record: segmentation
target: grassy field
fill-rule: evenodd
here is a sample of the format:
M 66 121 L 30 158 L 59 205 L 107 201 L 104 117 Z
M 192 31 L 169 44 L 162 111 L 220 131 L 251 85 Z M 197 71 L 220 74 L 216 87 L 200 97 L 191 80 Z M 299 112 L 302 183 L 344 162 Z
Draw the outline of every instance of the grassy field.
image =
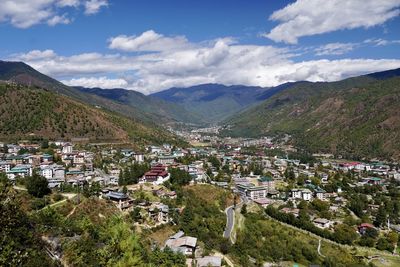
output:
M 206 203 L 214 203 L 218 205 L 222 208 L 224 209 L 229 206 L 233 205 L 234 199 L 233 193 L 225 189 L 211 185 L 205 184 L 195 184 L 197 185 L 192 185 L 184 187 L 186 191 L 188 191 L 196 197 L 200 199 Z M 224 199 L 226 199 L 227 200 L 222 203 L 220 202 Z
M 149 237 L 154 241 L 160 246 L 162 246 L 164 245 L 166 240 L 171 236 L 176 233 L 177 230 L 176 227 L 170 225 L 166 225 L 159 229 L 158 229 L 150 234 Z

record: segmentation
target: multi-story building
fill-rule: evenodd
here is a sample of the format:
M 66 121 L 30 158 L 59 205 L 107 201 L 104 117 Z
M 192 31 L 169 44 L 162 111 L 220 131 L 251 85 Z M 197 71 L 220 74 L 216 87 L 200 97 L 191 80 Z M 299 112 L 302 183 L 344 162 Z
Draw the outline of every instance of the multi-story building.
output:
M 242 196 L 245 196 L 250 199 L 253 200 L 264 198 L 266 198 L 267 197 L 268 189 L 266 186 L 255 186 L 252 184 L 239 184 L 236 186 L 239 192 Z

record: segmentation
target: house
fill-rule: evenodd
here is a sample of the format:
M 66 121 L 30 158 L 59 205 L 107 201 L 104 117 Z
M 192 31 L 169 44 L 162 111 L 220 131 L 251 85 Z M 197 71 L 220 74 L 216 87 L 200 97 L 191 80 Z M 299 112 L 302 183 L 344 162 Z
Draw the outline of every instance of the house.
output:
M 85 159 L 84 156 L 80 155 L 74 155 L 73 160 L 73 164 L 77 165 L 81 165 L 85 163 Z
M 263 208 L 265 208 L 269 205 L 273 203 L 274 203 L 274 201 L 270 199 L 266 198 L 262 198 L 260 199 L 255 199 L 254 202 Z
M 11 180 L 15 180 L 17 176 L 18 177 L 21 177 L 32 176 L 33 170 L 32 171 L 32 166 L 28 164 L 20 164 L 18 165 L 6 172 L 7 177 Z
M 239 184 L 236 186 L 240 194 L 252 200 L 260 199 L 265 198 L 267 197 L 267 193 L 268 189 L 266 186 L 255 186 L 252 184 L 245 184 L 247 185 L 241 184 Z
M 188 236 L 182 236 L 185 234 L 181 231 L 176 234 L 172 236 L 166 241 L 165 246 L 165 247 L 169 247 L 172 251 L 177 252 L 179 252 L 187 256 L 193 255 L 196 249 L 197 245 L 197 238 Z
M 162 152 L 162 148 L 155 146 L 150 146 L 149 149 L 150 153 L 154 154 L 158 154 Z
M 65 143 L 62 148 L 62 154 L 71 154 L 73 151 L 73 147 L 71 143 Z
M 41 155 L 41 162 L 46 163 L 52 163 L 53 161 L 53 156 L 49 154 L 45 154 Z
M 40 168 L 40 175 L 44 177 L 48 180 L 50 188 L 57 187 L 61 185 L 65 180 L 65 169 L 63 166 L 55 164 L 51 164 L 53 165 L 41 165 Z
M 121 149 L 121 154 L 125 157 L 131 157 L 133 154 L 134 156 L 134 154 L 133 150 L 129 149 Z
M 140 163 L 143 162 L 144 162 L 144 154 L 140 153 L 134 153 L 134 154 L 133 156 L 135 161 Z
M 118 192 L 110 191 L 104 195 L 103 196 L 103 197 L 112 201 L 115 203 L 116 203 L 117 207 L 121 210 L 127 209 L 133 206 L 133 200 L 130 199 L 129 196 L 121 192 Z
M 368 184 L 377 185 L 383 184 L 382 183 L 382 179 L 377 177 L 372 177 L 368 178 Z
M 139 183 L 151 183 L 155 185 L 159 185 L 163 183 L 168 180 L 169 180 L 170 176 L 171 175 L 167 172 L 167 168 L 164 166 L 160 164 L 153 166 L 150 170 L 144 174 L 142 178 L 140 178 Z
M 11 168 L 11 164 L 5 161 L 0 161 L 0 172 L 6 172 L 4 173 L 8 172 Z
M 161 223 L 167 223 L 170 221 L 169 214 L 169 206 L 164 204 L 158 204 L 154 206 L 153 206 L 148 209 L 149 216 L 153 221 Z
M 158 161 L 159 163 L 164 165 L 165 164 L 172 164 L 176 161 L 175 160 L 174 156 L 170 155 L 163 155 L 158 157 Z
M 313 223 L 318 227 L 324 229 L 329 228 L 332 224 L 333 223 L 329 220 L 324 218 L 317 218 L 313 220 Z
M 166 192 L 164 195 L 164 197 L 172 199 L 176 199 L 177 197 L 177 195 L 175 191 L 170 191 L 172 192 Z
M 375 229 L 375 227 L 371 224 L 367 223 L 363 223 L 358 226 L 358 230 L 361 235 L 364 235 L 368 229 Z
M 315 190 L 315 197 L 320 200 L 326 200 L 326 191 L 321 188 L 317 187 Z
M 292 198 L 295 199 L 301 199 L 307 201 L 311 201 L 312 199 L 312 193 L 309 189 L 305 188 L 306 189 L 292 189 L 290 192 Z

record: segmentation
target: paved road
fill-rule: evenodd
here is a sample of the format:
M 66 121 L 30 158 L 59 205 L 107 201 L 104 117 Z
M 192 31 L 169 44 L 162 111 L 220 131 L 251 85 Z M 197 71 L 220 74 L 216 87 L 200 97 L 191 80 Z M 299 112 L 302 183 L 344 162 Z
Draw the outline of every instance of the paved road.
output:
M 227 221 L 224 233 L 223 234 L 224 238 L 226 238 L 230 239 L 232 230 L 233 230 L 234 224 L 234 220 L 235 210 L 234 206 L 231 206 L 225 209 L 225 213 L 227 216 Z M 243 203 L 247 203 L 247 199 L 245 198 L 240 197 L 241 202 L 236 205 L 236 209 L 240 209 L 243 204 Z
M 224 233 L 223 234 L 224 238 L 226 238 L 230 239 L 230 236 L 233 229 L 234 223 L 234 206 L 229 206 L 225 211 L 225 212 L 227 216 L 227 222 Z

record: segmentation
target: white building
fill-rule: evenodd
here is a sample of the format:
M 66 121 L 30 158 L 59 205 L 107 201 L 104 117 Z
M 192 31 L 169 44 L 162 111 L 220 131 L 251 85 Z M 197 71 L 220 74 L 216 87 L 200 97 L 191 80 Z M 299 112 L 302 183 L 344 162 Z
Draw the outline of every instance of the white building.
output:
M 309 189 L 305 188 L 301 189 L 292 189 L 290 193 L 291 193 L 291 198 L 296 199 L 301 199 L 307 201 L 311 201 L 312 199 L 312 193 Z
M 66 143 L 63 145 L 62 152 L 64 154 L 71 154 L 73 151 L 73 147 L 71 143 Z
M 28 164 L 20 164 L 9 170 L 6 174 L 9 180 L 14 180 L 18 177 L 21 177 L 32 176 L 33 170 L 32 171 L 32 166 Z

